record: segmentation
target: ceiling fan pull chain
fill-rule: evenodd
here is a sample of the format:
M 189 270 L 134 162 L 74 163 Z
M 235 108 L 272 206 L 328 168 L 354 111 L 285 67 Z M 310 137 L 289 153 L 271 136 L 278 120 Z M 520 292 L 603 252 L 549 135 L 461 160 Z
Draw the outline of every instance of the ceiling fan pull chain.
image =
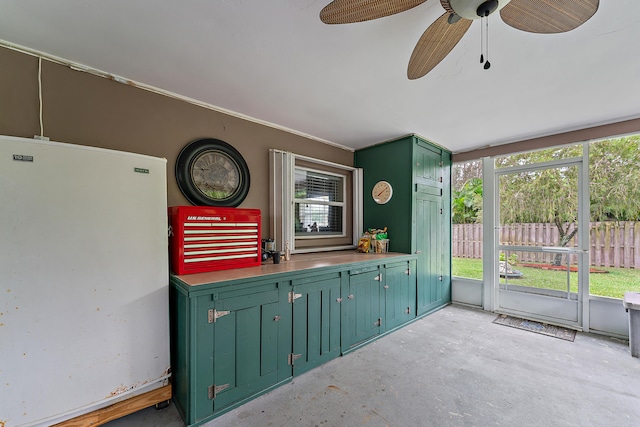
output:
M 486 44 L 485 49 L 486 57 L 486 61 L 484 64 L 484 68 L 485 70 L 489 69 L 491 65 L 489 61 L 489 31 L 488 14 L 483 18 L 482 18 L 485 22 L 485 30 L 486 34 L 485 38 Z
M 480 62 L 481 64 L 484 63 L 484 26 L 482 25 L 482 21 L 487 18 L 482 17 L 481 20 L 481 49 Z

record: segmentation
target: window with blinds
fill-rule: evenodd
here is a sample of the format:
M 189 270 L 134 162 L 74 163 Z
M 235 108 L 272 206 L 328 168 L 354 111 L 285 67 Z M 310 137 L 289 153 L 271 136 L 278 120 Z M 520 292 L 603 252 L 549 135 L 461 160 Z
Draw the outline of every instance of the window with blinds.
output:
M 314 238 L 322 236 L 344 236 L 345 211 L 344 206 L 346 187 L 346 176 L 296 166 L 294 184 L 294 210 L 295 232 L 296 238 Z
M 270 148 L 269 186 L 270 212 L 270 236 L 276 243 L 276 248 L 283 251 L 287 246 L 292 253 L 303 253 L 350 249 L 355 249 L 362 229 L 362 170 L 357 168 Z

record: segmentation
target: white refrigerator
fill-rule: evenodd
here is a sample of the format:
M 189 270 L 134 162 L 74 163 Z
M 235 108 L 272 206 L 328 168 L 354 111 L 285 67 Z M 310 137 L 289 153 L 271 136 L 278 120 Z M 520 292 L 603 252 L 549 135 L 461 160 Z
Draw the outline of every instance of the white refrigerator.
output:
M 0 136 L 0 427 L 53 425 L 165 385 L 170 374 L 169 342 L 166 175 L 166 159 L 76 145 L 4 136 Z

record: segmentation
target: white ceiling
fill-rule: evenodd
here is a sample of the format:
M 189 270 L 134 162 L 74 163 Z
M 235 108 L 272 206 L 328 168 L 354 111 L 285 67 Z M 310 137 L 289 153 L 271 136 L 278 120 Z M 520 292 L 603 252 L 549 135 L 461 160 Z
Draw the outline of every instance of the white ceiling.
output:
M 407 12 L 375 21 L 345 25 L 325 25 L 319 21 L 319 12 L 330 0 L 54 0 L 0 0 L 0 39 L 24 47 L 197 100 L 318 139 L 355 149 L 414 132 L 456 152 L 532 138 L 640 117 L 640 2 L 636 0 L 602 0 L 598 12 L 587 23 L 568 33 L 552 35 L 528 34 L 505 25 L 496 13 L 489 19 L 491 69 L 485 71 L 480 64 L 480 22 L 476 22 L 447 58 L 425 77 L 410 82 L 405 75 L 409 58 L 421 33 L 444 12 L 438 0 L 431 0 Z

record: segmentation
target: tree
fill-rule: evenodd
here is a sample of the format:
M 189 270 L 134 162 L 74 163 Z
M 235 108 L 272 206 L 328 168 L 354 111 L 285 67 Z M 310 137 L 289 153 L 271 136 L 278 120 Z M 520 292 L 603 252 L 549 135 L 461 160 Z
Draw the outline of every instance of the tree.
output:
M 470 161 L 456 163 L 452 169 L 452 186 L 453 190 L 460 190 L 470 179 L 477 178 L 482 179 L 482 161 L 478 160 Z
M 460 189 L 453 191 L 452 204 L 452 210 L 453 214 L 452 221 L 457 224 L 464 224 L 481 222 L 482 218 L 482 193 L 483 195 L 482 179 L 478 178 L 471 178 L 464 183 Z
M 590 149 L 590 177 L 591 220 L 596 221 L 616 220 L 621 221 L 640 221 L 640 134 L 628 137 L 612 139 L 591 144 Z
M 452 221 L 455 224 L 470 223 L 482 223 L 482 198 L 483 194 L 482 179 L 482 162 L 478 160 L 468 162 L 456 163 L 452 169 Z

